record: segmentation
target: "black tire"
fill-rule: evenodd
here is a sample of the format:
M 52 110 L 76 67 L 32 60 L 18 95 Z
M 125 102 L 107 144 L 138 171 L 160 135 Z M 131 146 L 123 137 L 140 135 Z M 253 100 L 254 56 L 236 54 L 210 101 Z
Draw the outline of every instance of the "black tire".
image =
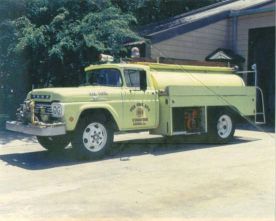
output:
M 208 122 L 209 120 L 208 127 L 208 141 L 212 143 L 227 143 L 231 140 L 232 140 L 234 135 L 235 129 L 235 123 L 233 115 L 230 112 L 226 111 L 222 111 L 212 114 L 211 113 L 208 117 Z
M 81 118 L 76 128 L 73 136 L 72 143 L 73 149 L 78 159 L 98 159 L 103 157 L 111 147 L 113 142 L 114 134 L 114 130 L 110 124 L 106 120 L 102 120 L 105 118 L 94 116 L 87 117 Z
M 56 152 L 64 150 L 66 146 L 68 146 L 70 142 L 70 137 L 67 135 L 61 135 L 59 136 L 53 136 L 49 137 L 37 136 L 37 139 L 40 145 L 49 151 L 54 152 Z

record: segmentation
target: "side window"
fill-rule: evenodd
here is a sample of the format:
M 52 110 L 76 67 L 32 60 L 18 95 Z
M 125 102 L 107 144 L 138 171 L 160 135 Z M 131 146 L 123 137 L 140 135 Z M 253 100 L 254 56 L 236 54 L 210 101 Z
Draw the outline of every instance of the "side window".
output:
M 124 71 L 124 75 L 127 87 L 133 87 L 140 88 L 140 78 L 141 74 L 140 73 L 145 71 L 143 70 L 139 70 L 125 69 Z
M 88 80 L 89 84 L 94 85 L 113 86 L 118 87 L 122 85 L 121 75 L 120 74 L 119 70 L 113 69 L 98 69 L 100 70 L 95 70 L 90 73 Z

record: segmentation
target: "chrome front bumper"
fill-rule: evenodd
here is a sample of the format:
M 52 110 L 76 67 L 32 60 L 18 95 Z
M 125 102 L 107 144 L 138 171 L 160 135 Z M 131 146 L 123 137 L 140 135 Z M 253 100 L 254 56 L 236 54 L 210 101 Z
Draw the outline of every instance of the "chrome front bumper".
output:
M 12 131 L 16 132 L 20 132 L 26 134 L 38 136 L 53 136 L 62 135 L 66 134 L 66 128 L 64 123 L 43 124 L 34 125 L 30 124 L 23 124 L 22 122 L 16 121 L 7 121 L 6 124 L 6 129 Z

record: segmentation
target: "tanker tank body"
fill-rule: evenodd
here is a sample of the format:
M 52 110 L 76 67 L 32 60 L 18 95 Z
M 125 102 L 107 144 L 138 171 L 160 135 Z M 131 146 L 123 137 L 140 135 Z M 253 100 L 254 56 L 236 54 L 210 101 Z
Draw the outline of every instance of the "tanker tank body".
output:
M 240 87 L 246 86 L 243 79 L 234 73 L 233 69 L 224 67 L 210 67 L 200 66 L 168 65 L 154 64 L 150 66 L 152 80 L 154 85 L 157 90 L 163 90 L 167 88 L 165 87 L 172 86 L 196 86 L 196 87 L 200 86 L 204 87 L 208 86 L 231 87 L 235 86 Z
M 246 86 L 242 78 L 236 74 L 232 68 L 224 67 L 191 66 L 181 65 L 152 64 L 148 64 L 153 84 L 155 88 L 159 93 L 159 127 L 150 131 L 152 134 L 173 135 L 188 134 L 209 133 L 213 121 L 220 115 L 230 113 L 231 117 L 242 116 L 254 116 L 256 111 L 256 88 Z M 197 127 L 187 126 L 188 122 L 192 122 L 197 121 Z M 190 116 L 195 116 L 194 118 Z

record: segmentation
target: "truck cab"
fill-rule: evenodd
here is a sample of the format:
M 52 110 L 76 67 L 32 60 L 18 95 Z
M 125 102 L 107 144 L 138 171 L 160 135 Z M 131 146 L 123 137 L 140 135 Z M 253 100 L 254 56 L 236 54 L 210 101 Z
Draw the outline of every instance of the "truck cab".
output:
M 151 129 L 155 128 L 158 124 L 159 117 L 158 94 L 154 86 L 150 76 L 150 72 L 148 67 L 141 65 L 132 65 L 127 64 L 116 65 L 109 64 L 105 65 L 96 65 L 90 66 L 85 69 L 87 78 L 87 82 L 91 89 L 92 100 L 99 102 L 102 100 L 107 105 L 114 109 L 114 113 L 118 127 L 121 131 Z M 93 90 L 94 86 L 100 86 L 101 91 L 92 92 Z M 120 97 L 111 97 L 116 94 Z M 117 101 L 119 105 L 114 105 Z M 93 107 L 93 103 L 91 103 L 91 107 Z

